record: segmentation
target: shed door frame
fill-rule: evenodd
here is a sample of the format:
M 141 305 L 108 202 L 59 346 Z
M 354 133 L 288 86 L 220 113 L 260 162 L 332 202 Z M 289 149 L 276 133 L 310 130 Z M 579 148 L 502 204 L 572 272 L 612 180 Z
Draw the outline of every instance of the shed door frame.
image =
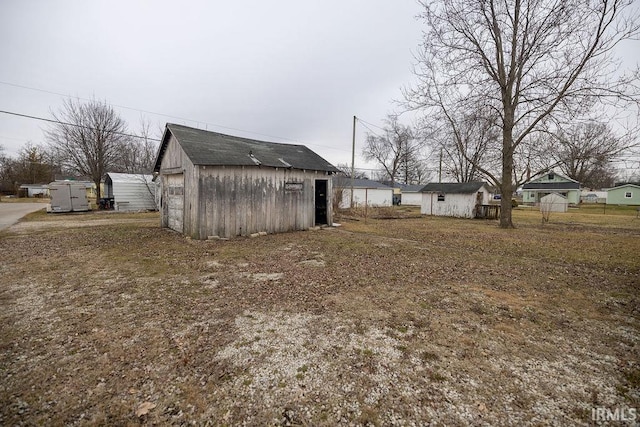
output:
M 314 214 L 315 221 L 315 225 L 328 225 L 329 206 L 328 195 L 328 179 L 315 179 L 315 186 L 314 197 L 315 215 Z
M 171 229 L 183 233 L 184 231 L 184 199 L 185 195 L 184 186 L 184 173 L 174 174 L 166 175 L 167 181 L 166 204 L 167 202 L 167 226 Z

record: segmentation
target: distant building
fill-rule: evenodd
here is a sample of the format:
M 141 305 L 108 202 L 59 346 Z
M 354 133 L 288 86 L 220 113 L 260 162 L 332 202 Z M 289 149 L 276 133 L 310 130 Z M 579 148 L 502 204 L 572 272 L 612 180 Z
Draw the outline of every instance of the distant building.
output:
M 541 197 L 539 205 L 541 212 L 568 212 L 568 198 L 557 193 L 552 193 Z
M 30 198 L 37 197 L 49 197 L 49 189 L 48 184 L 22 184 L 19 188 L 21 197 L 26 197 Z
M 640 205 L 640 186 L 635 184 L 623 184 L 618 186 L 611 188 L 607 190 L 607 198 L 606 203 L 613 205 Z
M 606 203 L 607 199 L 607 191 L 585 190 L 584 188 L 581 192 L 580 201 L 583 203 Z
M 569 204 L 579 204 L 580 200 L 580 183 L 574 180 L 551 171 L 540 177 L 526 183 L 522 187 L 522 200 L 524 204 L 538 204 L 543 196 L 554 193 L 557 193 L 567 198 Z
M 112 199 L 113 205 L 113 209 L 117 211 L 134 211 L 157 210 L 156 201 L 156 185 L 153 181 L 153 175 L 137 174 L 115 173 L 110 172 L 105 175 L 103 198 Z
M 377 207 L 392 206 L 394 194 L 393 188 L 376 181 L 365 179 L 353 179 L 353 200 L 354 206 L 362 206 Z M 351 190 L 352 182 L 351 178 L 342 176 L 335 176 L 333 179 L 334 197 L 340 197 L 338 207 L 343 208 L 351 208 Z
M 428 215 L 468 218 L 475 218 L 481 207 L 489 205 L 490 199 L 490 191 L 485 182 L 470 182 L 466 183 L 429 183 L 422 188 L 421 214 Z

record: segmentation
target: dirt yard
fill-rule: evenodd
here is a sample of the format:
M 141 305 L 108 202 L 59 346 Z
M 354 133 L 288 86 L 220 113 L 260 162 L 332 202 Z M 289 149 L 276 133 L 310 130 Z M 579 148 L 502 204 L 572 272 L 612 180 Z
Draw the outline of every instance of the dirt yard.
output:
M 640 409 L 640 220 L 631 215 L 559 214 L 542 226 L 539 212 L 515 212 L 516 230 L 499 230 L 495 222 L 430 218 L 346 220 L 341 228 L 220 241 L 194 241 L 158 227 L 157 214 L 33 215 L 0 234 L 0 425 L 398 425 L 591 425 L 593 408 Z

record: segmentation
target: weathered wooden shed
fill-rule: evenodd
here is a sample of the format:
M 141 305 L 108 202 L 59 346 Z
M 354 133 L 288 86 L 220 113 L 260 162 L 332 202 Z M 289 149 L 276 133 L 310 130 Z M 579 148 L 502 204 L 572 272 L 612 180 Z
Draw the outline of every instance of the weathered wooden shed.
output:
M 104 197 L 113 199 L 113 208 L 117 211 L 133 211 L 156 210 L 156 185 L 153 181 L 153 175 L 139 174 L 115 173 L 111 172 L 106 174 L 104 182 Z
M 160 201 L 161 225 L 183 233 L 197 239 L 205 239 L 211 236 L 225 237 L 245 236 L 260 232 L 273 233 L 308 229 L 316 225 L 332 224 L 332 210 L 330 199 L 332 186 L 330 176 L 338 170 L 324 159 L 305 146 L 260 141 L 216 133 L 175 124 L 167 124 L 157 155 L 154 171 L 159 174 L 161 193 Z

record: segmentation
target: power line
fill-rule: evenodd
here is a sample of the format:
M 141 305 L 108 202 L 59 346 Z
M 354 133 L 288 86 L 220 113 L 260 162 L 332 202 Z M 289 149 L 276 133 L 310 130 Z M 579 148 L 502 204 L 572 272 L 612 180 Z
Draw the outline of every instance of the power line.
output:
M 257 135 L 274 139 L 287 141 L 300 144 L 302 142 L 298 140 L 286 137 L 271 135 L 247 130 L 201 121 L 147 110 L 115 104 L 108 104 L 114 107 L 125 109 L 142 113 L 150 114 L 188 122 L 196 123 L 198 128 L 200 124 L 214 127 L 226 129 L 249 134 Z M 16 84 L 8 82 L 0 81 L 1 84 L 18 88 L 56 95 L 64 97 L 87 101 L 91 101 L 91 99 L 85 98 L 78 96 L 73 96 L 53 91 Z M 304 143 L 307 145 L 333 150 L 349 152 L 349 150 L 312 143 Z
M 358 117 L 358 120 L 364 125 L 365 123 L 376 128 L 381 130 L 385 132 L 387 130 L 381 127 L 364 120 Z
M 0 109 L 0 113 L 26 118 L 38 120 L 43 121 L 70 126 L 92 130 L 99 130 L 99 129 L 92 127 L 70 123 L 63 122 L 58 120 L 50 119 L 34 116 L 18 113 L 1 110 Z M 161 140 L 155 138 L 145 137 L 137 135 L 120 132 L 112 131 L 113 134 L 125 136 L 142 139 L 146 139 L 159 142 Z

